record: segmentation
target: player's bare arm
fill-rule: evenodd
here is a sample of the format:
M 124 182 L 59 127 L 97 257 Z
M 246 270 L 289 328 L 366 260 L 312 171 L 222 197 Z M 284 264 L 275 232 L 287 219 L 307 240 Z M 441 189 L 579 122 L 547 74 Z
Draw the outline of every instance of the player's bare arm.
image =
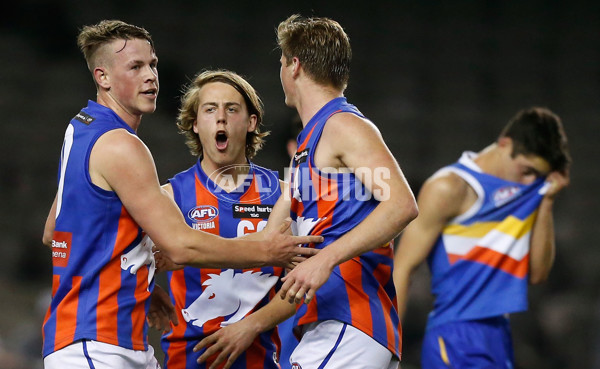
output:
M 364 181 L 365 186 L 381 203 L 358 226 L 326 247 L 317 255 L 303 262 L 284 278 L 284 284 L 281 289 L 282 298 L 286 293 L 289 300 L 299 303 L 306 294 L 305 302 L 309 303 L 316 291 L 327 279 L 335 266 L 363 253 L 381 246 L 395 237 L 416 217 L 418 212 L 414 196 L 397 162 L 385 144 L 380 133 L 372 122 L 349 113 L 339 113 L 329 119 L 315 152 L 315 164 L 320 170 L 349 168 L 356 172 L 357 168 L 371 175 L 383 170 L 387 174 L 378 180 Z
M 259 241 L 264 241 L 268 239 L 269 235 L 275 232 L 281 232 L 285 234 L 292 235 L 290 226 L 291 220 L 289 217 L 289 199 L 287 205 L 285 199 L 290 196 L 282 195 L 273 208 L 266 226 L 260 231 L 247 234 L 241 237 L 246 240 Z M 162 253 L 156 247 L 155 254 L 156 266 L 158 271 L 175 270 L 182 269 L 185 265 L 176 264 Z M 305 260 L 309 256 L 318 253 L 318 249 L 312 249 L 311 254 L 303 256 L 299 255 L 294 256 L 285 267 L 288 269 L 292 269 L 299 263 Z M 168 183 L 162 186 L 162 187 L 172 199 L 174 198 L 172 184 Z M 289 187 L 286 182 L 280 181 L 282 192 L 285 194 Z M 279 229 L 275 225 L 276 223 L 279 227 Z
M 291 304 L 284 300 L 275 298 L 266 305 L 260 309 L 241 320 L 235 323 L 222 328 L 210 336 L 205 338 L 193 348 L 195 352 L 203 348 L 207 348 L 205 352 L 198 358 L 198 363 L 202 363 L 212 356 L 218 353 L 218 357 L 212 364 L 209 369 L 217 368 L 222 362 L 227 361 L 223 369 L 229 368 L 235 361 L 252 343 L 257 335 L 268 330 L 272 329 L 278 324 L 293 316 L 296 310 L 296 305 Z
M 167 292 L 164 290 L 156 283 L 151 295 L 150 306 L 148 311 L 147 320 L 149 326 L 163 333 L 168 333 L 171 329 L 171 321 L 176 327 L 179 323 L 179 321 L 173 304 Z
M 570 180 L 568 170 L 564 173 L 556 171 L 549 174 L 547 180 L 550 184 L 549 188 L 541 202 L 535 222 L 532 229 L 532 236 L 530 244 L 530 261 L 529 282 L 532 284 L 538 284 L 546 281 L 554 263 L 555 255 L 555 240 L 553 216 L 553 206 L 556 195 L 563 189 L 568 186 Z
M 265 242 L 242 240 L 228 240 L 203 232 L 198 232 L 187 226 L 177 206 L 165 190 L 160 187 L 153 159 L 148 149 L 138 137 L 123 130 L 113 130 L 100 137 L 94 147 L 90 156 L 90 175 L 94 183 L 103 188 L 116 192 L 129 213 L 171 260 L 176 263 L 207 267 L 226 267 L 243 268 L 270 265 L 285 266 L 296 254 L 308 254 L 296 244 L 308 242 L 319 242 L 319 238 L 303 238 L 280 234 L 274 234 Z
M 476 194 L 463 179 L 451 172 L 441 176 L 431 178 L 424 183 L 419 193 L 417 201 L 419 209 L 419 216 L 407 226 L 400 238 L 394 258 L 394 270 L 393 275 L 398 305 L 398 314 L 401 320 L 406 310 L 407 299 L 411 276 L 417 268 L 426 258 L 442 230 L 449 220 L 465 212 L 475 201 Z
M 266 226 L 260 231 L 247 234 L 243 236 L 244 239 L 261 240 L 265 238 L 265 235 L 276 230 L 280 226 L 290 217 L 290 209 L 289 186 L 287 182 L 280 180 L 281 191 L 281 195 L 276 202 L 268 218 Z M 288 234 L 292 234 L 291 229 L 287 229 Z
M 57 200 L 56 195 L 46 220 L 44 229 L 43 238 L 42 240 L 43 244 L 51 248 L 52 246 L 52 241 L 55 227 L 56 215 Z

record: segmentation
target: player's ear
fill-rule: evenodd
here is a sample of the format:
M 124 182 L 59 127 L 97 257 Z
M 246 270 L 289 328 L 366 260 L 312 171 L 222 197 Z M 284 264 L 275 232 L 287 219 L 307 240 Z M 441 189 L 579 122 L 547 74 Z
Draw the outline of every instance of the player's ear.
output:
M 197 119 L 195 119 L 192 125 L 193 131 L 197 134 L 199 134 L 199 131 L 197 125 L 197 121 L 198 123 Z
M 512 148 L 512 139 L 509 137 L 507 137 L 503 136 L 505 137 L 500 137 L 497 142 L 498 146 L 503 148 L 508 147 Z
M 300 69 L 301 65 L 298 57 L 293 57 L 292 60 L 293 67 L 292 70 L 292 75 L 294 78 L 298 76 Z
M 251 114 L 253 115 L 250 115 L 248 125 L 247 132 L 252 132 L 256 130 L 257 124 L 257 117 L 255 114 Z
M 96 81 L 97 85 L 105 89 L 109 90 L 110 88 L 110 81 L 109 76 L 105 68 L 101 67 L 96 67 L 93 72 L 94 80 Z

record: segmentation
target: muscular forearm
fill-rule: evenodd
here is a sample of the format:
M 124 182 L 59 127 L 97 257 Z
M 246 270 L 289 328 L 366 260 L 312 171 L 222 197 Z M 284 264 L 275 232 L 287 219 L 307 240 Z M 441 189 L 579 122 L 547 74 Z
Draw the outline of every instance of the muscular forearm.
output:
M 265 246 L 265 241 L 256 241 L 244 239 L 225 239 L 214 235 L 199 231 L 190 230 L 184 234 L 180 245 L 171 245 L 167 254 L 175 263 L 188 265 L 197 267 L 220 268 L 251 268 L 264 266 L 268 258 L 268 250 Z
M 398 315 L 401 320 L 403 319 L 406 310 L 408 298 L 408 290 L 410 283 L 410 274 L 402 270 L 395 266 L 394 273 L 394 283 L 396 290 L 396 295 L 398 306 Z
M 555 240 L 552 207 L 553 209 L 553 199 L 548 198 L 544 198 L 539 208 L 535 222 L 532 231 L 532 236 L 530 246 L 530 273 L 529 275 L 530 283 L 535 284 L 543 282 L 547 279 L 554 262 L 555 256 Z

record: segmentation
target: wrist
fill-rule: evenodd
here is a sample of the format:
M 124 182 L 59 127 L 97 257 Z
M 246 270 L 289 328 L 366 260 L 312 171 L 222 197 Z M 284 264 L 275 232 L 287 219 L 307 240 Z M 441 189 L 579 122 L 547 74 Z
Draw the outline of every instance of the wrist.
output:
M 554 202 L 555 198 L 555 195 L 551 195 L 553 196 L 544 196 L 541 203 L 541 206 L 552 206 Z
M 257 318 L 257 314 L 255 313 L 247 316 L 243 319 L 246 323 L 248 327 L 250 332 L 256 335 L 258 335 L 267 330 L 269 328 L 264 325 L 262 320 Z
M 325 266 L 329 269 L 332 270 L 343 261 L 337 254 L 335 247 L 331 247 L 331 245 L 324 248 L 317 254 L 311 257 L 312 258 L 318 257 L 320 264 Z

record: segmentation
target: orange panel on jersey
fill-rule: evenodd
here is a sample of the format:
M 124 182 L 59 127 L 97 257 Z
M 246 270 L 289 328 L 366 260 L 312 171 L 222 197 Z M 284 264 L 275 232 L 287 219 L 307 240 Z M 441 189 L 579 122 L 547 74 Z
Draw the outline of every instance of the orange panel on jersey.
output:
M 132 313 L 132 333 L 131 338 L 134 350 L 144 350 L 144 329 L 146 317 L 145 303 L 146 299 L 150 298 L 150 294 L 148 290 L 148 276 L 149 274 L 148 267 L 143 267 L 138 270 L 136 274 L 137 278 L 137 283 L 134 295 L 136 300 L 136 304 Z
M 516 277 L 523 278 L 527 275 L 529 268 L 529 254 L 519 261 L 514 259 L 509 256 L 484 247 L 476 246 L 465 255 L 464 256 L 449 254 L 448 255 L 450 263 L 452 264 L 460 260 L 465 260 L 477 262 L 499 269 Z
M 57 350 L 65 346 L 62 342 L 69 344 L 73 341 L 77 324 L 77 314 L 79 299 L 79 291 L 80 291 L 82 276 L 74 276 L 72 279 L 72 288 L 64 298 L 56 311 L 56 336 L 55 349 Z
M 352 325 L 360 329 L 370 336 L 373 336 L 373 330 L 371 318 L 372 314 L 369 304 L 369 296 L 367 296 L 362 288 L 362 269 L 361 264 L 354 259 L 352 259 L 339 265 L 340 272 L 345 282 L 352 320 Z

